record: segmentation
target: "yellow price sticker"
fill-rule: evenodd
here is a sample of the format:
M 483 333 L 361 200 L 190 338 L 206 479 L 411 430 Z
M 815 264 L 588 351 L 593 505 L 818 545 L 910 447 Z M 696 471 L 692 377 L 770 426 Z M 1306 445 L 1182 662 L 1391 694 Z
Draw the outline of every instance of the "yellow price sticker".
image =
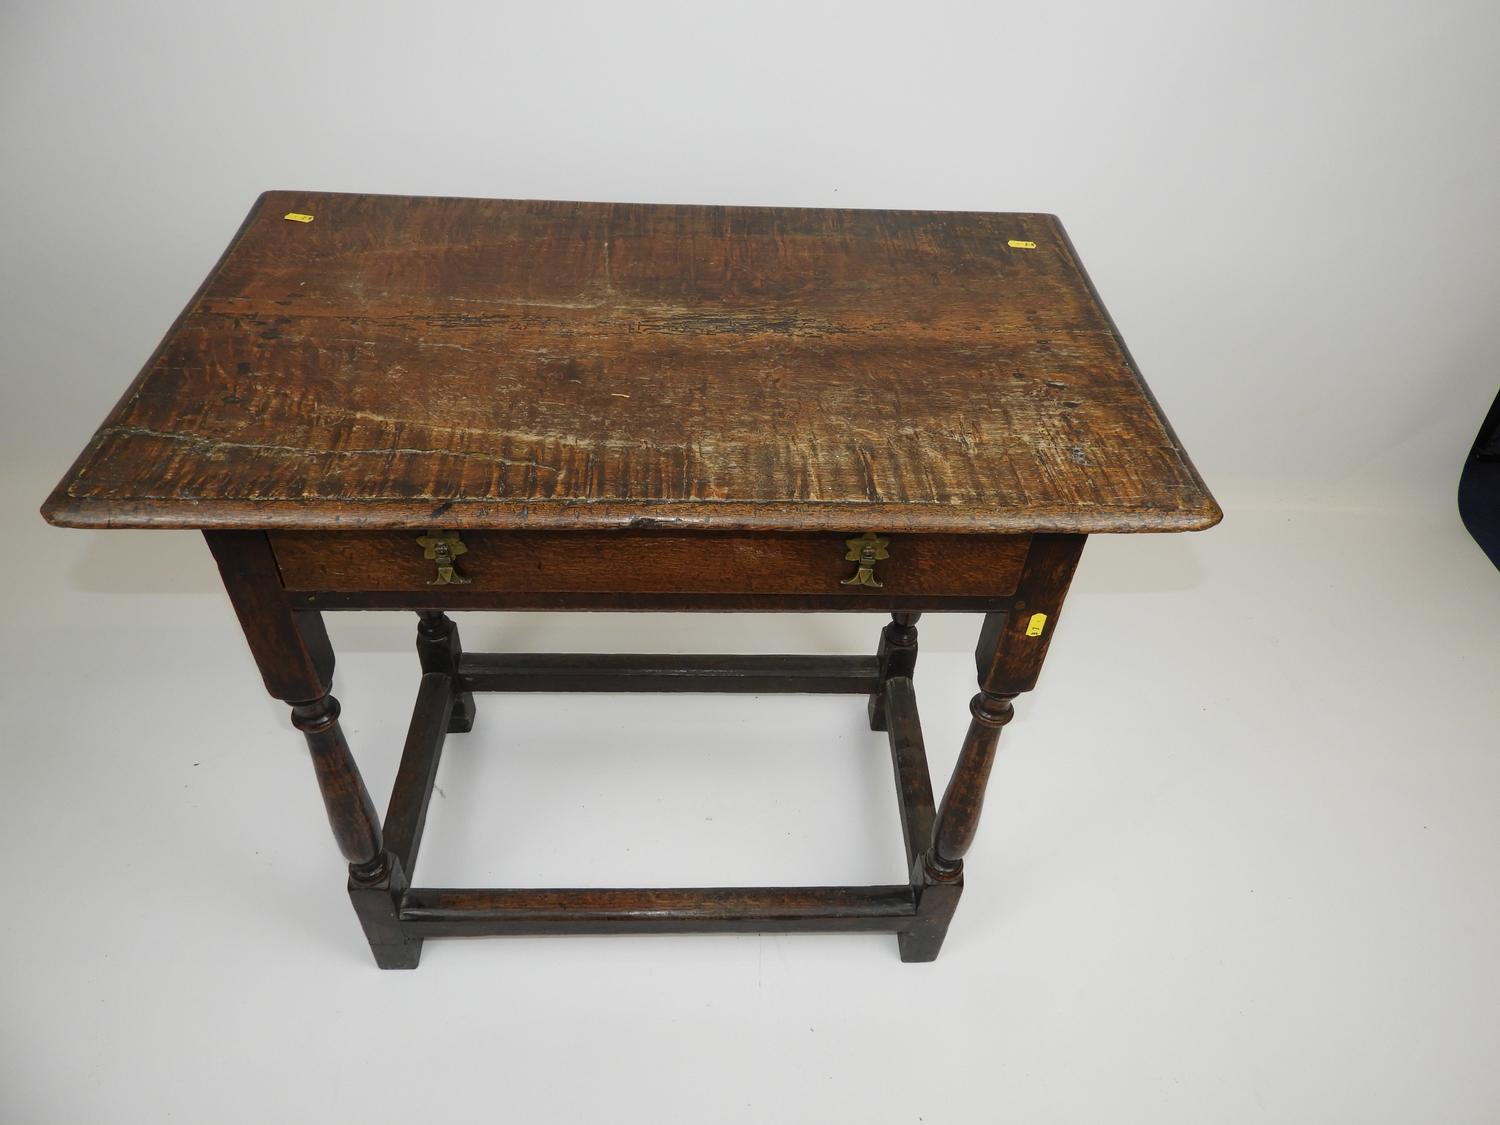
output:
M 1036 249 L 1037 243 L 1033 241 L 1019 240 L 1008 240 L 1007 245 L 1012 248 L 1025 249 Z
M 1045 613 L 1036 613 L 1031 616 L 1026 626 L 1025 633 L 1026 637 L 1038 637 L 1042 635 L 1048 618 Z
M 314 220 L 314 216 L 310 214 L 291 212 L 284 214 L 284 219 L 287 220 L 302 223 L 309 223 Z

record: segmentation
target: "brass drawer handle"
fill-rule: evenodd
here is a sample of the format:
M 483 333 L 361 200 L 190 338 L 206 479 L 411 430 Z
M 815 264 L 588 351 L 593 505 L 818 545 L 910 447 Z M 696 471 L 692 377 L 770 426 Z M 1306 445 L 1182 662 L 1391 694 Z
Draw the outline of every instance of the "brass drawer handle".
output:
M 459 534 L 455 532 L 424 535 L 415 540 L 423 549 L 425 558 L 436 563 L 436 577 L 428 581 L 427 585 L 469 584 L 471 580 L 460 573 L 456 567 L 456 557 L 467 552 L 468 548 L 462 541 Z
M 840 584 L 847 586 L 863 586 L 879 588 L 883 585 L 875 576 L 875 563 L 889 558 L 889 539 L 880 537 L 873 532 L 867 532 L 862 536 L 846 540 L 847 552 L 844 559 L 857 563 L 856 573 L 851 577 L 841 580 Z

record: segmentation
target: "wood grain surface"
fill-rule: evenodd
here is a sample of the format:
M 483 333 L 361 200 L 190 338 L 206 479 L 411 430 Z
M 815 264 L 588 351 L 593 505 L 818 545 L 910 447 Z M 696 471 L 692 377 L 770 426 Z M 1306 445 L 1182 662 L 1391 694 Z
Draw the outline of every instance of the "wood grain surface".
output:
M 463 537 L 468 550 L 456 562 L 467 584 L 459 589 L 475 592 L 794 594 L 820 593 L 853 597 L 872 588 L 840 584 L 855 573 L 843 536 L 825 534 L 632 531 L 582 532 L 472 532 Z M 272 530 L 270 539 L 284 587 L 290 591 L 424 591 L 431 595 L 449 592 L 428 585 L 437 573 L 411 531 L 331 533 Z M 1031 540 L 1026 536 L 922 534 L 891 539 L 889 558 L 875 565 L 885 595 L 1003 597 L 1014 593 Z
M 271 192 L 261 197 L 216 269 L 44 507 L 48 520 L 68 526 L 336 529 L 642 529 L 999 532 L 1187 531 L 1216 523 L 1221 514 L 1153 402 L 1056 219 L 1050 215 L 566 203 Z

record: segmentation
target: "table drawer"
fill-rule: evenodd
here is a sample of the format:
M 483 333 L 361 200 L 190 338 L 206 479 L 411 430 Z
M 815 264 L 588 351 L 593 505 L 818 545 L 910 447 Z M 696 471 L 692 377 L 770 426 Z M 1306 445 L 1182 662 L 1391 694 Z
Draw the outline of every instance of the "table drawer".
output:
M 1030 536 L 892 534 L 872 571 L 880 587 L 842 584 L 860 570 L 844 535 L 816 533 L 550 532 L 472 532 L 459 533 L 463 550 L 453 557 L 453 592 L 635 594 L 917 594 L 933 596 L 1005 596 L 1014 593 L 1030 542 Z M 268 533 L 286 589 L 299 592 L 406 592 L 449 589 L 438 581 L 442 549 L 432 547 L 430 532 L 280 532 Z

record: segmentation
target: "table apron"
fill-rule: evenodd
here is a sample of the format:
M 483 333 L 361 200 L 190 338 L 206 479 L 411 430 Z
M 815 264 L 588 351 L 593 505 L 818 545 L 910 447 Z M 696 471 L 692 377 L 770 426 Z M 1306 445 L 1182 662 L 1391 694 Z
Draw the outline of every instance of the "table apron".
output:
M 302 608 L 553 608 L 837 610 L 897 611 L 962 599 L 962 609 L 984 609 L 1014 594 L 1032 542 L 1030 535 L 883 535 L 869 560 L 860 561 L 860 533 L 749 533 L 630 531 L 609 534 L 578 532 L 268 532 L 283 587 Z

